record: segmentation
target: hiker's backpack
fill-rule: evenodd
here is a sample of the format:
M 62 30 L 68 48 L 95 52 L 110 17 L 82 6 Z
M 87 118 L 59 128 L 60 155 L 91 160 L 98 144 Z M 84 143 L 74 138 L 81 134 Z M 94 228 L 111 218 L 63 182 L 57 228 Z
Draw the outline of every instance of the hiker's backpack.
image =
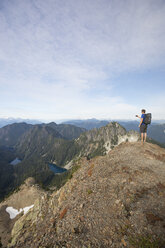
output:
M 145 116 L 144 123 L 148 125 L 149 124 L 151 124 L 151 120 L 152 116 L 151 113 L 149 113 L 145 114 Z

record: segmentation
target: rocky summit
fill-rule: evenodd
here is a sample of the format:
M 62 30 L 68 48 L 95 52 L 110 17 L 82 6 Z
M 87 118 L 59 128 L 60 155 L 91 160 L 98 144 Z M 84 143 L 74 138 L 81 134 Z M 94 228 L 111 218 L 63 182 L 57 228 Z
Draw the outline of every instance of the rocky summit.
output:
M 104 156 L 98 156 L 89 160 L 82 158 L 74 162 L 77 170 L 64 186 L 52 193 L 48 193 L 36 200 L 34 207 L 16 221 L 12 230 L 11 239 L 7 247 L 20 248 L 56 248 L 60 247 L 67 248 L 110 248 L 108 247 L 117 248 L 123 247 L 134 248 L 165 248 L 165 150 L 156 145 L 147 143 L 143 145 L 139 142 L 132 143 L 125 142 L 118 145 Z

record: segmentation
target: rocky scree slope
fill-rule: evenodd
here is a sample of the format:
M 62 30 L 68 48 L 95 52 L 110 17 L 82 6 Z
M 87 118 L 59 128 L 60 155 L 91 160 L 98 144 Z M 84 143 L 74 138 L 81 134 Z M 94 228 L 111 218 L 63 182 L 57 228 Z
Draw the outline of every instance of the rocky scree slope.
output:
M 99 128 L 103 126 L 105 126 L 111 121 L 103 120 L 98 120 L 94 118 L 93 119 L 79 120 L 72 120 L 64 122 L 62 123 L 65 124 L 73 125 L 75 126 L 87 129 L 88 130 L 94 129 L 95 128 Z
M 74 248 L 104 248 L 118 248 L 122 247 L 135 248 L 149 247 L 160 248 L 165 248 L 165 150 L 156 145 L 146 143 L 143 147 L 140 142 L 132 143 L 127 142 L 119 145 L 103 157 L 97 157 L 90 160 L 83 158 L 76 162 L 80 167 L 70 180 L 59 190 L 50 195 L 46 195 L 34 204 L 34 208 L 16 222 L 12 231 L 12 237 L 11 242 L 8 247 L 18 248 L 22 247 L 27 248 L 61 247 Z

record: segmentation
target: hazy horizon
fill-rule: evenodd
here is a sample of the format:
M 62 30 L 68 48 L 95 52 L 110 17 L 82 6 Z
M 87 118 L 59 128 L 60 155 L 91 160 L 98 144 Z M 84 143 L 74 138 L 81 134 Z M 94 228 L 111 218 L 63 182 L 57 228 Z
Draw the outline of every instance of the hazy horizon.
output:
M 128 119 L 114 118 L 115 119 L 111 118 L 97 118 L 93 117 L 89 118 L 75 118 L 59 119 L 34 119 L 28 118 L 12 117 L 0 117 L 0 120 L 27 120 L 31 121 L 46 122 L 58 122 L 58 123 L 67 121 L 71 121 L 82 120 L 82 121 L 89 120 L 108 121 L 118 120 L 123 121 L 135 121 L 139 122 L 139 119 L 137 118 Z M 157 121 L 163 122 L 164 121 L 165 123 L 165 119 L 156 119 L 152 118 L 152 122 Z

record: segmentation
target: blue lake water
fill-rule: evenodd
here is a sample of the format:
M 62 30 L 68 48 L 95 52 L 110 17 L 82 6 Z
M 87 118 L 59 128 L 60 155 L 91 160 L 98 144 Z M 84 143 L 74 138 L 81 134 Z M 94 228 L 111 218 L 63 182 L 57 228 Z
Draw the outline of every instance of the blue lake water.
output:
M 16 165 L 20 163 L 22 161 L 18 158 L 15 158 L 14 160 L 9 163 L 12 165 Z
M 60 167 L 54 164 L 50 164 L 49 162 L 48 166 L 49 165 L 50 170 L 56 174 L 57 173 L 62 173 L 66 171 L 67 171 L 67 169 Z

